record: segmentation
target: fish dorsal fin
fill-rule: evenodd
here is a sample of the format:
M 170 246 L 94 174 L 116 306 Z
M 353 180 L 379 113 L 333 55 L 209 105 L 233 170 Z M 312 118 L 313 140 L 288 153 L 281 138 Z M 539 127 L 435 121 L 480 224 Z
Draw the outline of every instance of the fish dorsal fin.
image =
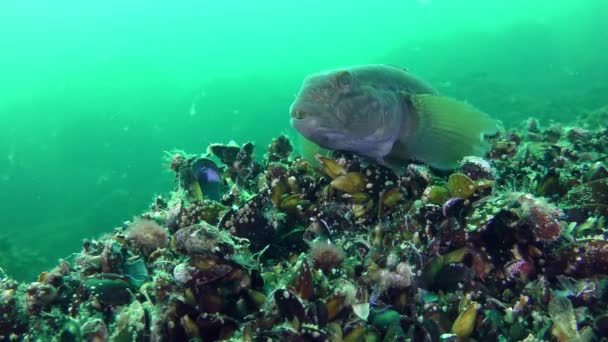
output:
M 392 64 L 385 64 L 383 65 L 398 69 L 402 70 L 408 73 L 410 73 L 410 71 L 406 68 L 398 65 Z
M 469 155 L 484 155 L 489 149 L 490 145 L 484 140 L 484 136 L 496 134 L 497 130 L 497 122 L 486 114 L 463 102 L 447 97 L 428 94 L 410 94 L 402 93 L 404 100 L 404 111 L 407 117 L 400 138 L 391 151 L 391 156 L 407 159 L 418 159 L 438 169 L 448 169 L 455 168 L 461 159 Z

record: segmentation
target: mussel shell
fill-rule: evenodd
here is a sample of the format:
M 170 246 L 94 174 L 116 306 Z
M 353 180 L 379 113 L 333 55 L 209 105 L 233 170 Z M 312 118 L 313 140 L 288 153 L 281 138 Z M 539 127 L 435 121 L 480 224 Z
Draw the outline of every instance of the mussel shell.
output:
M 328 341 L 328 334 L 326 333 L 322 330 L 312 327 L 307 326 L 305 327 L 301 327 L 300 332 L 300 336 L 304 341 L 317 342 L 323 342 Z
M 373 198 L 377 198 L 381 192 L 387 193 L 395 188 L 398 183 L 398 177 L 391 169 L 385 166 L 374 163 L 368 165 L 361 170 L 361 173 L 367 182 L 365 191 Z
M 326 305 L 323 300 L 317 299 L 308 307 L 306 311 L 308 319 L 311 322 L 322 328 L 326 326 L 329 320 L 328 315 L 328 310 Z
M 456 197 L 448 200 L 443 204 L 443 212 L 444 216 L 449 217 L 453 217 L 459 219 L 463 218 L 464 215 L 467 208 L 467 200 L 460 198 Z
M 572 203 L 573 205 L 582 204 L 595 204 L 608 205 L 608 178 L 604 178 L 588 182 L 571 189 L 566 195 L 565 203 Z
M 196 323 L 200 331 L 200 336 L 203 341 L 212 341 L 225 340 L 231 338 L 238 329 L 239 325 L 237 321 L 227 316 L 211 315 L 201 314 L 196 319 Z
M 595 320 L 594 325 L 595 329 L 601 337 L 606 338 L 608 338 L 608 315 L 602 315 Z
M 432 288 L 438 290 L 451 291 L 455 291 L 463 288 L 460 286 L 469 284 L 473 277 L 473 272 L 469 268 L 462 264 L 458 263 L 453 263 L 445 266 L 440 270 L 433 281 Z
M 294 293 L 286 289 L 277 289 L 273 295 L 276 303 L 279 310 L 279 315 L 291 321 L 293 318 L 297 318 L 301 322 L 306 322 L 306 316 L 304 307 L 302 303 Z
M 230 165 L 236 161 L 236 157 L 240 150 L 240 147 L 236 145 L 218 144 L 212 144 L 208 147 L 208 151 L 212 153 L 212 154 L 220 159 L 222 163 L 226 165 Z
M 193 255 L 190 259 L 189 263 L 194 269 L 191 273 L 191 281 L 185 284 L 189 285 L 205 285 L 227 276 L 233 270 L 235 266 L 230 264 L 226 261 L 214 256 L 208 255 Z
M 220 229 L 230 230 L 235 236 L 248 239 L 251 243 L 250 248 L 254 253 L 262 249 L 276 238 L 276 231 L 269 220 L 264 215 L 266 208 L 270 206 L 270 199 L 262 195 L 257 195 L 253 197 L 237 210 L 231 209 L 228 213 L 224 215 L 219 224 Z
M 589 182 L 605 178 L 608 178 L 608 166 L 603 162 L 599 161 L 592 164 L 587 172 L 584 177 L 585 181 Z
M 268 153 L 267 158 L 269 162 L 287 162 L 289 157 L 293 150 L 293 146 L 289 138 L 283 134 L 276 138 L 273 139 L 268 149 Z
M 304 300 L 308 300 L 312 298 L 314 294 L 314 289 L 312 275 L 310 266 L 307 260 L 303 260 L 297 276 L 293 278 L 296 282 L 294 287 L 300 298 Z
M 453 196 L 463 198 L 465 199 L 469 197 L 474 193 L 476 188 L 473 180 L 466 175 L 461 173 L 453 173 L 448 179 L 448 188 Z
M 128 303 L 132 300 L 131 290 L 132 290 L 130 285 L 126 280 L 120 279 L 98 278 L 89 278 L 84 283 L 85 288 L 88 289 L 89 293 L 101 302 L 110 305 L 123 305 Z
M 547 275 L 553 276 L 562 274 L 571 277 L 579 279 L 599 275 L 604 275 L 608 274 L 608 242 L 603 240 L 589 240 L 587 241 L 580 241 L 561 247 L 551 258 L 547 268 Z

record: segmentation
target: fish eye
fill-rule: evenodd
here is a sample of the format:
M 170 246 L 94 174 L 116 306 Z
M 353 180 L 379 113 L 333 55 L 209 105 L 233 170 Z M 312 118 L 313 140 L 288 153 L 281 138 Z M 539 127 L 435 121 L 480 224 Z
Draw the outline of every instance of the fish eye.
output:
M 347 71 L 341 71 L 343 72 L 339 72 L 336 76 L 336 84 L 341 88 L 348 88 L 351 86 L 353 79 L 351 73 Z

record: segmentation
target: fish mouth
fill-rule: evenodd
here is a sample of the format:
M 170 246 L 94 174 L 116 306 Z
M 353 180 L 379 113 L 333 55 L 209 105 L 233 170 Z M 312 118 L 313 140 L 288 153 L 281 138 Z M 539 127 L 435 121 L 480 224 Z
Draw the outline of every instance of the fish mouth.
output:
M 305 117 L 301 118 L 295 117 L 292 116 L 290 123 L 296 130 L 302 134 L 307 137 L 314 135 L 315 130 L 320 129 L 318 121 L 313 118 L 309 117 Z
M 299 110 L 292 110 L 291 113 L 292 120 L 301 120 L 307 117 L 307 113 L 305 111 Z
M 300 100 L 293 103 L 290 109 L 290 114 L 291 118 L 290 123 L 293 128 L 306 138 L 323 147 L 330 148 L 333 146 L 332 140 L 340 133 L 336 131 L 335 125 L 329 119 L 333 115 L 330 115 L 328 109 L 324 105 L 309 101 L 304 100 Z
M 290 114 L 293 119 L 303 119 L 311 117 L 315 117 L 318 118 L 326 116 L 328 110 L 324 105 L 311 101 L 300 99 L 298 99 L 291 105 L 290 110 Z

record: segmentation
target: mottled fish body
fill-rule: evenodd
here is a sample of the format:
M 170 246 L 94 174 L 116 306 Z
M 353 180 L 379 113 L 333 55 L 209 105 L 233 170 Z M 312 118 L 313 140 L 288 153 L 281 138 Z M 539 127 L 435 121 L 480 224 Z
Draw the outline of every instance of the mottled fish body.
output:
M 431 86 L 404 70 L 386 65 L 364 65 L 321 72 L 307 77 L 290 110 L 294 128 L 307 139 L 326 149 L 349 151 L 378 160 L 378 162 L 415 159 L 423 161 L 436 168 L 447 169 L 455 167 L 462 158 L 468 155 L 479 155 L 487 152 L 489 145 L 484 139 L 485 135 L 495 134 L 497 130 L 496 121 L 468 104 L 440 95 Z

